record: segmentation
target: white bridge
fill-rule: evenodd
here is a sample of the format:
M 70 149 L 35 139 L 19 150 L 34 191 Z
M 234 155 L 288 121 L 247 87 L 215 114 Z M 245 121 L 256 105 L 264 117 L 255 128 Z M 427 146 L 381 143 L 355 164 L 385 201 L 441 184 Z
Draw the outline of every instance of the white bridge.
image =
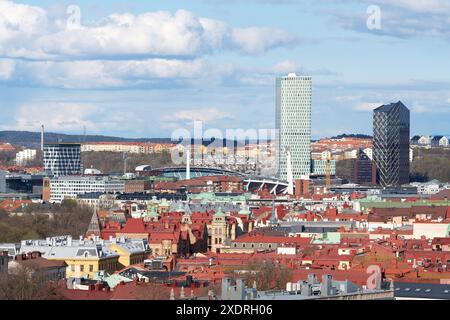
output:
M 271 194 L 288 194 L 289 184 L 288 182 L 279 180 L 275 178 L 253 177 L 244 178 L 244 182 L 246 185 L 246 189 L 250 191 L 260 191 L 267 188 Z

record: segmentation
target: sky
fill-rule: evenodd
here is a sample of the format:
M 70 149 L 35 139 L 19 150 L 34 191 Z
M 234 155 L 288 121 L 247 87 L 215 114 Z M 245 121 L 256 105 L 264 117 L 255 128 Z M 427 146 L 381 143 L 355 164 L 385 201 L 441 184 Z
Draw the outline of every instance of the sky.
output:
M 313 116 L 312 131 L 314 139 L 344 133 L 372 134 L 372 111 L 376 106 L 401 100 L 411 111 L 411 134 L 450 135 L 450 0 L 245 0 L 83 1 L 27 0 L 18 1 L 0 0 L 0 122 L 0 130 L 38 131 L 43 123 L 48 131 L 79 134 L 83 132 L 132 138 L 170 137 L 175 130 L 182 128 L 192 131 L 193 121 L 203 121 L 205 128 L 230 129 L 269 129 L 275 126 L 275 78 L 291 72 L 313 76 Z

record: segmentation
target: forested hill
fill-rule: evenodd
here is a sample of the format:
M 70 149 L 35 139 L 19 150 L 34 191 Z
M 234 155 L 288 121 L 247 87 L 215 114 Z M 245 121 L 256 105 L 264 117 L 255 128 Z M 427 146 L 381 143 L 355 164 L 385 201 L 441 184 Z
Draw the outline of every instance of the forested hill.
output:
M 58 142 L 79 142 L 81 143 L 87 141 L 91 142 L 106 141 L 121 141 L 128 142 L 132 141 L 141 142 L 156 142 L 160 143 L 165 142 L 169 143 L 171 138 L 148 138 L 130 139 L 117 137 L 97 135 L 73 135 L 56 133 L 46 132 L 44 136 L 45 142 L 49 143 Z M 0 131 L 0 142 L 8 142 L 14 145 L 27 147 L 28 148 L 39 148 L 41 135 L 40 132 L 14 131 Z
M 331 137 L 331 139 L 335 139 L 350 138 L 367 139 L 372 139 L 373 137 L 369 135 L 363 134 L 344 134 L 346 133 L 338 135 L 337 136 Z
M 64 142 L 80 143 L 87 142 L 141 142 L 164 143 L 177 143 L 168 138 L 138 138 L 137 139 L 98 135 L 74 135 L 45 132 L 45 143 Z M 20 146 L 38 149 L 40 146 L 40 132 L 14 131 L 0 131 L 0 143 L 8 142 L 16 146 Z M 248 139 L 240 141 L 223 139 L 223 146 L 236 145 L 243 145 L 249 143 L 254 143 L 257 141 Z M 192 139 L 192 143 L 203 143 L 204 145 L 208 145 L 216 140 L 213 138 L 208 140 L 196 140 Z

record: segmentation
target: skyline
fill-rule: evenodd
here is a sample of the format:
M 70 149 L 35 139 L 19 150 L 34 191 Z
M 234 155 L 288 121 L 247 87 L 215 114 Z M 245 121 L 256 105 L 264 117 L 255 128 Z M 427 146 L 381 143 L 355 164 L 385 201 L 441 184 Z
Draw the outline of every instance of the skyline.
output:
M 292 71 L 313 78 L 312 135 L 314 139 L 345 133 L 372 134 L 371 113 L 375 107 L 401 100 L 411 111 L 411 134 L 448 134 L 446 117 L 450 112 L 449 48 L 450 30 L 441 9 L 448 9 L 449 5 L 439 0 L 425 4 L 415 1 L 364 1 L 358 2 L 252 0 L 247 2 L 210 0 L 192 2 L 172 1 L 157 4 L 135 1 L 130 4 L 120 1 L 74 2 L 81 10 L 81 29 L 65 30 L 66 11 L 70 3 L 58 1 L 22 1 L 14 3 L 0 0 L 0 109 L 9 111 L 0 115 L 0 130 L 22 130 L 38 132 L 41 124 L 45 124 L 48 131 L 81 135 L 85 126 L 88 133 L 131 138 L 170 137 L 172 131 L 179 128 L 190 128 L 192 120 L 203 120 L 209 128 L 273 128 L 275 124 L 275 79 Z M 367 9 L 370 4 L 380 5 L 382 30 L 370 30 L 366 27 Z M 152 32 L 154 25 L 162 26 L 160 33 Z M 126 37 L 130 28 L 135 37 Z M 19 15 L 27 22 L 19 23 Z M 107 34 L 107 41 L 98 41 Z

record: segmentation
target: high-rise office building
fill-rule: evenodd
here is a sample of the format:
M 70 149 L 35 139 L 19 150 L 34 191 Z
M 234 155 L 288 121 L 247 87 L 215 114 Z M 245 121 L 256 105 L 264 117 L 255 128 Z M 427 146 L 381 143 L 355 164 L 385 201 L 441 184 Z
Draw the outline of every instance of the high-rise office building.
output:
M 311 172 L 311 117 L 312 95 L 312 79 L 308 76 L 297 76 L 294 72 L 287 76 L 276 79 L 276 119 L 279 178 L 287 180 L 287 150 L 291 153 L 292 173 L 294 179 L 300 179 Z
M 49 173 L 56 176 L 60 176 L 73 175 L 81 174 L 81 145 L 74 143 L 55 143 L 53 144 L 45 144 L 44 147 L 43 157 L 44 165 L 44 170 Z
M 372 161 L 366 153 L 361 149 L 359 149 L 357 159 L 353 160 L 353 164 L 351 180 L 355 183 L 363 185 L 376 185 L 376 168 Z
M 374 110 L 373 117 L 373 133 L 374 137 L 373 158 L 377 171 L 377 182 L 382 186 L 398 186 L 404 184 L 409 183 L 409 175 L 410 167 L 409 158 L 410 114 L 409 110 L 401 101 L 381 106 Z

